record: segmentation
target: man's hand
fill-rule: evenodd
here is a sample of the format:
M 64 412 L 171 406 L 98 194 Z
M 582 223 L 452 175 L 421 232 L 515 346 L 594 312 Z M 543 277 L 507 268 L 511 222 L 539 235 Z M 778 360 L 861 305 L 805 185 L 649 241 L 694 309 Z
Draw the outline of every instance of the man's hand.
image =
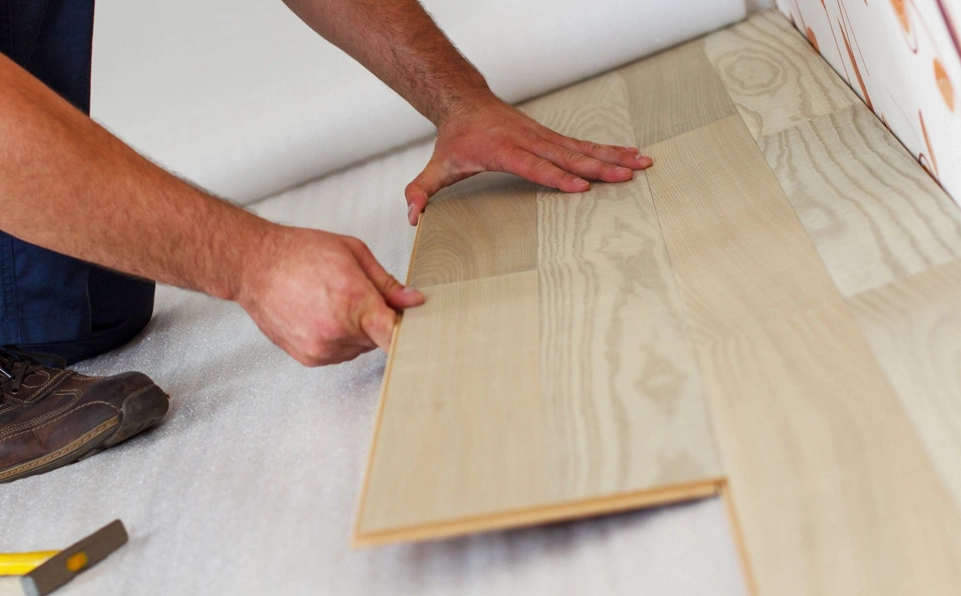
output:
M 310 366 L 339 363 L 376 348 L 388 349 L 399 309 L 420 305 L 425 301 L 421 292 L 406 288 L 384 270 L 363 242 L 355 238 L 314 230 L 274 225 L 265 235 L 259 257 L 247 269 L 237 300 L 246 310 L 266 336 L 300 362 Z
M 640 154 L 637 148 L 603 145 L 571 138 L 556 133 L 492 95 L 481 106 L 450 118 L 439 124 L 433 156 L 423 171 L 406 189 L 409 222 L 415 225 L 429 198 L 442 188 L 483 171 L 501 171 L 519 175 L 531 181 L 567 192 L 582 192 L 589 189 L 591 180 L 610 182 L 627 181 L 633 177 L 633 171 L 650 167 L 653 160 Z

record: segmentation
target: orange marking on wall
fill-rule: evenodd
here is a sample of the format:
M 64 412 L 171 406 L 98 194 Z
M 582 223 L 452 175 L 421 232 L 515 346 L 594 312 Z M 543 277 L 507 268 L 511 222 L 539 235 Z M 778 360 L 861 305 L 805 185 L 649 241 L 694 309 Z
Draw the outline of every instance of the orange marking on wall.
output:
M 937 57 L 933 61 L 934 75 L 936 83 L 946 104 L 950 111 L 954 112 L 954 93 L 952 84 L 941 61 Z
M 889 0 L 906 35 L 910 33 L 911 25 L 904 0 Z
M 918 112 L 921 128 L 928 151 L 928 155 L 930 156 L 930 163 L 931 167 L 929 169 L 925 166 L 934 177 L 938 178 L 938 169 L 937 162 L 926 128 L 923 116 L 920 110 Z M 919 161 L 924 165 L 924 154 L 919 154 Z
M 873 105 L 865 85 L 855 57 L 845 31 L 843 26 L 840 22 L 842 38 L 845 44 L 848 55 L 851 62 L 859 85 L 863 94 L 863 97 L 867 107 L 873 111 Z

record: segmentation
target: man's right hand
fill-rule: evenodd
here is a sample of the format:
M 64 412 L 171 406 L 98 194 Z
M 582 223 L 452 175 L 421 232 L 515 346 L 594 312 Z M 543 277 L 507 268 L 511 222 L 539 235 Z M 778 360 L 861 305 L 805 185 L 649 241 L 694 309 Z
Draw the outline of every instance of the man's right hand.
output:
M 248 264 L 243 274 L 237 299 L 268 338 L 301 363 L 312 366 L 343 362 L 378 347 L 386 351 L 390 344 L 398 310 L 423 304 L 424 296 L 417 290 L 406 288 L 384 270 L 363 242 L 355 238 L 309 229 L 271 225 L 264 235 L 258 257 Z

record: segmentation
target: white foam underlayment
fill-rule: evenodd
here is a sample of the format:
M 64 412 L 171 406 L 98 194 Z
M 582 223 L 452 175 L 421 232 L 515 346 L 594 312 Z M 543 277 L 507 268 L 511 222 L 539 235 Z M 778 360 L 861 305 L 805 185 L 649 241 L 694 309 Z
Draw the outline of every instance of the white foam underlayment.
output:
M 255 200 L 432 133 L 431 124 L 371 74 L 305 26 L 277 0 L 98 0 L 95 23 L 92 116 L 156 161 L 219 195 L 241 202 Z M 508 101 L 516 102 L 583 79 L 744 18 L 745 0 L 602 0 L 425 0 L 425 5 L 465 55 L 481 69 L 493 89 Z
M 176 288 L 159 287 L 154 319 L 129 346 L 78 366 L 87 373 L 108 374 L 134 369 L 148 373 L 171 394 L 171 411 L 159 428 L 79 464 L 0 487 L 0 552 L 62 548 L 117 517 L 125 521 L 131 541 L 99 566 L 85 572 L 57 594 L 71 595 L 186 594 L 407 594 L 523 594 L 742 595 L 745 589 L 723 505 L 717 499 L 589 520 L 427 543 L 353 551 L 347 546 L 369 445 L 385 355 L 377 352 L 338 366 L 307 370 L 266 340 L 238 306 Z M 383 264 L 403 280 L 414 235 L 406 222 L 402 189 L 427 161 L 432 147 L 427 142 L 401 149 L 255 204 L 254 209 L 270 219 L 354 235 L 365 240 Z M 312 136 L 335 130 L 316 127 L 297 105 L 284 104 L 311 134 L 298 135 L 279 125 L 287 117 L 273 109 L 261 116 L 279 127 L 275 135 L 242 147 L 257 126 L 232 136 L 183 105 L 183 123 L 199 126 L 193 140 L 201 149 L 168 155 L 197 165 L 200 181 L 228 191 L 244 165 L 278 171 L 253 184 L 247 198 L 307 174 L 315 164 L 295 154 L 306 150 L 320 162 L 338 152 Z M 138 18 L 149 25 L 170 21 L 169 4 L 184 8 L 185 35 L 200 35 L 191 29 L 186 0 L 151 3 L 141 0 L 99 0 L 98 9 L 138 5 Z M 143 131 L 176 111 L 158 99 L 142 106 Z M 217 134 L 238 144 L 234 154 L 196 157 L 211 149 L 202 135 Z M 269 59 L 284 53 L 271 45 L 260 63 L 255 52 L 237 57 L 250 72 L 266 73 Z M 173 34 L 163 52 L 176 64 L 184 65 L 189 53 Z M 224 27 L 249 26 L 253 15 L 223 12 Z M 244 0 L 270 30 L 272 9 Z M 247 108 L 224 103 L 224 118 L 238 118 Z M 184 142 L 172 122 L 168 150 Z M 228 77 L 221 81 L 230 94 L 246 88 Z M 210 37 L 210 53 L 231 54 Z M 204 179 L 207 166 L 230 174 Z M 314 81 L 303 84 L 321 93 L 323 86 Z M 177 92 L 167 90 L 164 101 L 176 101 Z M 202 69 L 187 69 L 186 75 L 202 77 Z M 295 50 L 307 38 L 290 38 Z M 442 19 L 444 7 L 428 2 Z M 162 59 L 148 52 L 136 60 Z M 698 10 L 689 7 L 683 12 L 696 19 Z M 149 76 L 133 81 L 147 86 Z M 506 11 L 508 2 L 492 2 Z

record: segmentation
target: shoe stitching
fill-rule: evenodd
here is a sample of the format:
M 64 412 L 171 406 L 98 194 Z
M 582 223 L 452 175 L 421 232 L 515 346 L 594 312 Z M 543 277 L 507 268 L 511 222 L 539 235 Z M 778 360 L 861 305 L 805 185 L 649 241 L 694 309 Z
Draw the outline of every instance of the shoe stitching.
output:
M 89 431 L 71 443 L 47 455 L 35 460 L 10 468 L 6 471 L 0 472 L 0 482 L 28 471 L 33 470 L 68 454 L 72 451 L 76 451 L 85 446 L 94 438 L 110 428 L 116 421 L 112 420 L 108 420 Z
M 45 383 L 35 390 L 34 394 L 28 401 L 33 402 L 39 400 L 45 391 L 51 391 L 67 380 L 72 373 L 72 371 L 64 370 L 53 376 Z
M 69 390 L 61 392 L 54 392 L 52 395 L 62 396 L 73 395 L 73 399 L 63 406 L 55 410 L 44 415 L 7 428 L 0 432 L 0 442 L 6 441 L 9 437 L 8 433 L 11 433 L 26 428 L 33 428 L 35 423 L 44 422 L 50 418 L 61 414 L 73 406 L 82 397 L 82 392 L 75 390 Z
M 51 376 L 49 372 L 45 370 L 41 369 L 34 372 L 31 376 L 35 375 L 42 374 L 46 375 L 46 381 L 45 382 L 50 380 Z M 21 382 L 21 387 L 24 387 L 32 389 L 41 386 L 43 383 L 36 385 L 27 384 L 26 382 Z
M 79 411 L 83 408 L 91 405 L 104 404 L 114 409 L 116 411 L 120 413 L 121 409 L 109 403 L 101 401 L 95 401 L 86 403 L 68 412 L 65 412 L 53 419 L 47 421 L 43 424 L 38 426 L 25 429 L 18 433 L 6 437 L 0 440 L 0 442 L 6 441 L 30 432 L 33 432 L 49 425 L 71 414 Z
M 22 400 L 16 397 L 16 395 L 6 391 L 2 391 L 2 395 L 8 399 L 17 401 L 23 404 L 27 404 L 35 402 L 44 397 L 44 391 L 55 388 L 64 382 L 73 372 L 69 370 L 65 370 L 53 376 L 46 382 L 36 389 L 31 397 L 26 400 Z M 49 385 L 54 385 L 51 389 Z

